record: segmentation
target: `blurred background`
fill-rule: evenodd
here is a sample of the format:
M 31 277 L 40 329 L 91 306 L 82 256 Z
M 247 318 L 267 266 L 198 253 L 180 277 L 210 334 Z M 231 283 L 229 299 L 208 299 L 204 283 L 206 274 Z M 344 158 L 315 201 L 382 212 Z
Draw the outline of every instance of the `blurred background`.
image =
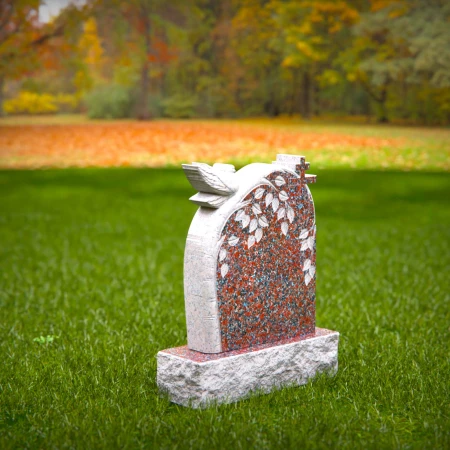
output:
M 368 121 L 444 125 L 450 124 L 450 3 L 446 0 L 184 0 L 163 1 L 159 0 L 1 0 L 0 25 L 0 112 L 7 115 L 26 114 L 81 113 L 93 118 L 221 118 L 299 116 L 306 119 L 317 117 L 358 117 Z

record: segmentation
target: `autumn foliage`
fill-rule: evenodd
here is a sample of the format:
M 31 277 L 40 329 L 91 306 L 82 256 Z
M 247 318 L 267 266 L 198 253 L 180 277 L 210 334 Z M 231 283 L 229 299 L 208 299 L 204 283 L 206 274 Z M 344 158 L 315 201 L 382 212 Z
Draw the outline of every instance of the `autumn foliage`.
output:
M 188 122 L 159 121 L 147 123 L 130 122 L 78 124 L 66 125 L 0 126 L 0 167 L 7 168 L 79 167 L 160 166 L 195 161 L 228 161 L 240 163 L 251 161 L 270 161 L 280 152 L 303 154 L 315 162 L 315 168 L 334 166 L 360 167 L 392 167 L 411 169 L 429 167 L 449 169 L 448 144 L 439 150 L 440 160 L 433 157 L 431 141 L 427 143 L 429 148 L 417 147 L 417 141 L 403 137 L 380 137 L 364 135 L 320 127 L 315 129 L 302 129 L 281 123 L 277 126 L 268 123 L 226 122 Z M 448 139 L 444 132 L 442 139 Z

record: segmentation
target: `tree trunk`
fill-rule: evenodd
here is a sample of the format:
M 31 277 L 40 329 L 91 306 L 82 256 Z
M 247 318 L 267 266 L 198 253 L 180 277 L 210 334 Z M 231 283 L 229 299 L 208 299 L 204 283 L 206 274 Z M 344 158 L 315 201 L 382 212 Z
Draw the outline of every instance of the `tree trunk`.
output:
M 322 111 L 322 105 L 320 101 L 320 89 L 318 83 L 314 82 L 314 80 L 312 80 L 313 87 L 312 90 L 312 94 L 313 112 L 313 116 L 316 117 L 320 116 Z
M 4 101 L 4 76 L 0 74 L 0 117 L 3 117 L 4 115 L 3 103 Z
M 311 101 L 310 97 L 311 83 L 310 75 L 308 71 L 303 72 L 302 88 L 301 109 L 302 118 L 306 119 L 310 119 L 311 115 Z
M 361 78 L 360 81 L 362 86 L 373 100 L 377 103 L 378 110 L 378 123 L 388 123 L 389 121 L 387 114 L 386 106 L 387 94 L 388 83 L 386 83 L 382 86 L 379 94 L 371 88 L 370 84 Z
M 388 123 L 389 121 L 387 114 L 386 106 L 387 94 L 387 86 L 383 85 L 379 98 L 379 102 L 380 114 L 378 121 L 380 123 Z
M 289 116 L 293 116 L 295 112 L 297 101 L 297 84 L 298 86 L 297 79 L 297 74 L 295 70 L 295 68 L 292 73 L 292 81 L 291 96 L 289 100 L 288 108 L 288 112 Z
M 150 34 L 151 28 L 149 16 L 149 12 L 146 6 L 143 4 L 141 8 L 145 43 L 145 60 L 141 71 L 140 90 L 140 94 L 138 112 L 138 119 L 143 120 L 148 120 L 152 118 L 149 110 L 149 94 L 150 88 L 149 69 L 149 56 L 151 52 L 151 47 Z

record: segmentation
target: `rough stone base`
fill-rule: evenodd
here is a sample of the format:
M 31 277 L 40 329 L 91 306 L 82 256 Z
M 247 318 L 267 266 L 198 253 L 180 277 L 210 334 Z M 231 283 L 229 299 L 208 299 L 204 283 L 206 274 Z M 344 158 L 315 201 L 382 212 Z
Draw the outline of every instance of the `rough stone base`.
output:
M 338 348 L 339 332 L 316 328 L 315 336 L 305 338 L 298 338 L 238 351 L 233 351 L 216 354 L 206 354 L 190 350 L 186 346 L 160 351 L 157 355 L 157 383 L 161 391 L 166 392 L 172 402 L 194 408 L 201 408 L 216 403 L 230 403 L 247 397 L 252 391 L 267 392 L 287 386 L 306 384 L 308 380 L 320 373 L 326 372 L 333 376 L 337 371 L 338 363 Z

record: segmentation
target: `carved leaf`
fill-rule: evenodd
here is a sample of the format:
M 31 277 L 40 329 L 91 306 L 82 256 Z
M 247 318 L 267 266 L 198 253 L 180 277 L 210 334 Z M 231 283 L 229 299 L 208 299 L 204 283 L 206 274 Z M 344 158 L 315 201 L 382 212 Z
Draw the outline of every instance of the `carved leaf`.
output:
M 312 278 L 314 277 L 316 268 L 314 267 L 316 266 L 312 265 L 311 266 L 309 269 L 309 273 Z
M 294 210 L 290 207 L 288 207 L 287 210 L 287 216 L 290 222 L 291 223 L 292 223 L 295 217 L 295 215 Z
M 281 191 L 279 195 L 279 199 L 282 201 L 284 201 L 288 200 L 289 196 L 288 195 L 285 191 Z
M 308 239 L 308 245 L 311 250 L 315 250 L 314 249 L 315 240 L 313 236 L 310 236 Z
M 267 208 L 272 202 L 273 198 L 274 197 L 272 193 L 269 192 L 266 196 L 265 199 L 265 203 Z
M 277 176 L 275 180 L 275 184 L 278 186 L 282 186 L 282 185 L 286 184 L 286 183 L 283 177 L 279 176 Z
M 260 218 L 259 216 L 258 222 L 261 227 L 267 227 L 269 226 L 267 218 L 265 216 L 261 216 Z
M 302 229 L 304 230 L 301 230 L 299 238 L 302 239 L 306 239 L 308 236 L 308 230 L 306 229 Z
M 218 243 L 218 247 L 220 247 L 223 243 L 226 237 L 226 235 L 221 235 L 223 236 L 219 239 Z
M 280 208 L 278 211 L 277 216 L 277 220 L 280 220 L 284 218 L 286 214 L 286 212 L 285 208 Z
M 281 225 L 281 229 L 282 233 L 286 236 L 288 232 L 289 226 L 288 222 L 283 222 Z
M 262 238 L 263 234 L 263 230 L 260 228 L 258 228 L 255 233 L 255 237 L 257 242 L 259 242 Z
M 231 236 L 228 240 L 229 245 L 232 246 L 236 246 L 239 241 L 239 237 L 232 235 L 234 236 Z
M 249 232 L 252 233 L 255 229 L 256 231 L 256 229 L 258 225 L 258 221 L 255 217 L 254 219 L 252 219 L 250 223 Z
M 305 276 L 305 283 L 307 287 L 308 285 L 309 284 L 311 280 L 311 277 L 308 272 Z
M 238 211 L 235 217 L 235 221 L 239 221 L 242 220 L 242 219 L 245 214 L 244 209 L 243 211 L 242 209 Z
M 219 253 L 219 261 L 221 261 L 221 262 L 225 259 L 227 255 L 227 251 L 225 249 L 221 249 Z
M 304 264 L 303 267 L 303 271 L 308 271 L 311 266 L 311 260 L 309 259 L 307 259 Z
M 222 278 L 226 276 L 229 270 L 229 268 L 228 263 L 227 265 L 226 263 L 221 266 L 221 274 Z
M 242 219 L 242 228 L 246 228 L 249 225 L 250 221 L 250 216 L 245 214 Z
M 262 213 L 261 208 L 259 204 L 254 204 L 252 207 L 252 209 L 255 215 L 261 214 Z
M 256 241 L 255 236 L 251 235 L 250 235 L 248 239 L 248 248 L 250 248 L 254 245 Z
M 274 198 L 272 202 L 272 207 L 274 212 L 276 212 L 279 206 L 279 202 L 278 198 Z
M 308 240 L 306 240 L 302 242 L 301 249 L 299 250 L 303 251 L 307 250 L 309 248 L 309 244 Z
M 256 200 L 257 199 L 260 199 L 263 195 L 265 191 L 263 188 L 258 188 L 255 192 L 254 196 Z

